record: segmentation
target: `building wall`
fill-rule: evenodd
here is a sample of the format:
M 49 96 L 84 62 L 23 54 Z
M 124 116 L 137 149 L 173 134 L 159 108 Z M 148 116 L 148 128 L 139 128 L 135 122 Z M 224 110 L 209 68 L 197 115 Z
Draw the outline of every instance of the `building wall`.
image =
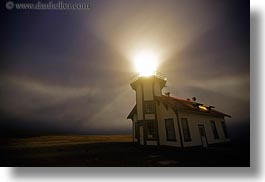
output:
M 154 100 L 154 95 L 161 96 L 161 89 L 158 80 L 151 81 L 147 79 L 142 79 L 137 85 L 135 89 L 136 91 L 137 114 L 133 115 L 133 131 L 134 141 L 137 141 L 136 133 L 135 130 L 139 128 L 136 127 L 136 122 L 142 122 L 144 129 L 145 141 L 147 132 L 143 121 L 149 120 L 153 120 L 157 119 L 158 130 L 159 140 L 160 145 L 165 145 L 176 146 L 181 147 L 181 138 L 182 136 L 183 146 L 185 147 L 202 145 L 201 139 L 198 127 L 199 124 L 204 126 L 206 134 L 208 144 L 212 144 L 222 142 L 229 141 L 229 139 L 225 138 L 221 123 L 221 121 L 224 121 L 224 118 L 220 118 L 201 114 L 194 112 L 189 112 L 179 111 L 178 113 L 179 119 L 173 109 L 169 106 L 167 107 L 161 102 L 156 102 L 156 114 L 148 114 L 143 112 L 143 101 L 150 100 Z M 167 136 L 165 123 L 165 119 L 173 119 L 176 141 L 167 141 Z M 191 137 L 191 141 L 185 142 L 182 132 L 181 118 L 187 118 Z M 214 139 L 214 135 L 211 126 L 210 120 L 215 121 L 217 131 L 220 139 Z M 151 141 L 147 141 L 146 144 L 154 145 L 157 142 Z
M 139 141 L 138 140 L 136 136 L 136 128 L 137 130 L 136 126 L 137 118 L 137 114 L 135 114 L 134 113 L 132 122 L 133 124 L 133 132 L 132 130 L 133 134 L 133 141 L 135 142 Z
M 160 84 L 157 82 L 155 82 L 154 85 L 154 95 L 157 96 L 161 96 L 162 89 L 160 88 Z
M 137 114 L 138 120 L 143 120 L 143 111 L 142 98 L 143 100 L 142 95 L 142 89 L 141 84 L 138 84 L 136 90 L 136 96 L 137 110 Z
M 175 113 L 171 107 L 166 108 L 163 103 L 159 102 L 159 103 L 160 104 L 156 103 L 157 112 L 158 128 L 160 145 L 164 145 L 175 146 L 181 147 L 180 139 L 179 134 L 179 129 L 177 121 L 177 118 Z M 173 119 L 176 141 L 167 141 L 166 128 L 165 123 L 165 119 L 169 119 L 171 118 Z
M 148 120 L 155 120 L 156 122 L 156 113 L 145 113 L 147 112 L 144 107 L 147 103 L 143 103 L 143 101 L 153 101 L 154 99 L 154 95 L 156 95 L 161 96 L 161 92 L 160 83 L 158 79 L 151 78 L 145 79 L 147 78 L 142 78 L 137 84 L 135 90 L 136 88 L 136 96 L 137 110 L 137 114 L 135 122 L 137 121 L 141 121 L 144 129 L 144 140 L 146 140 L 146 144 L 149 145 L 156 145 L 157 143 L 157 141 L 148 141 L 147 136 L 147 131 L 148 131 L 145 124 L 144 123 Z M 133 127 L 135 131 L 135 129 L 135 128 L 139 130 L 139 128 L 136 128 L 135 123 L 134 123 Z M 136 142 L 137 140 L 137 136 L 135 136 L 135 132 L 134 131 L 134 136 Z M 139 134 L 141 133 L 139 132 L 138 132 Z
M 141 84 L 139 83 L 136 88 L 136 94 L 137 112 L 138 120 L 144 120 L 143 111 L 143 102 L 141 101 L 150 100 L 154 100 L 154 97 L 153 92 L 156 96 L 156 93 L 159 97 L 161 94 L 161 90 L 158 82 L 157 81 L 143 80 L 142 80 Z M 146 119 L 154 119 L 154 114 L 153 116 L 149 115 L 145 115 Z
M 198 127 L 199 123 L 200 124 L 204 125 L 206 135 L 208 144 L 212 144 L 216 143 L 225 142 L 229 141 L 229 139 L 225 138 L 224 132 L 220 121 L 224 121 L 224 118 L 221 118 L 205 115 L 192 112 L 186 112 L 180 111 L 178 112 L 179 116 L 179 122 L 183 143 L 183 147 L 198 146 L 202 145 L 201 138 Z M 157 115 L 160 141 L 160 145 L 164 145 L 175 146 L 181 147 L 181 143 L 180 140 L 178 123 L 177 116 L 176 114 L 170 106 L 168 106 L 168 110 L 164 104 L 160 102 L 160 104 L 157 103 L 157 111 L 158 111 Z M 169 119 L 171 118 L 173 119 L 176 139 L 176 141 L 167 141 L 166 129 L 165 124 L 165 119 Z M 181 118 L 187 118 L 191 137 L 191 141 L 185 142 L 184 139 L 181 122 Z M 215 121 L 215 122 L 217 130 L 219 137 L 219 139 L 214 139 L 214 135 L 212 130 L 210 120 Z
M 144 82 L 143 85 L 144 99 L 145 100 L 153 100 L 154 96 L 153 98 L 153 91 L 152 82 L 150 81 L 142 81 Z
M 187 118 L 188 120 L 189 128 L 191 137 L 191 141 L 189 142 L 183 142 L 183 146 L 185 147 L 202 145 L 201 139 L 198 127 L 199 123 L 200 124 L 204 125 L 206 135 L 208 144 L 212 144 L 216 143 L 225 142 L 229 141 L 229 139 L 225 138 L 225 136 L 222 128 L 221 121 L 224 121 L 224 118 L 215 117 L 202 114 L 199 114 L 191 112 L 187 112 L 179 111 L 179 119 L 181 120 L 181 118 Z M 219 137 L 219 139 L 214 139 L 214 135 L 212 129 L 210 121 L 212 121 L 210 120 L 215 121 L 216 126 Z M 181 126 L 181 121 L 180 123 Z

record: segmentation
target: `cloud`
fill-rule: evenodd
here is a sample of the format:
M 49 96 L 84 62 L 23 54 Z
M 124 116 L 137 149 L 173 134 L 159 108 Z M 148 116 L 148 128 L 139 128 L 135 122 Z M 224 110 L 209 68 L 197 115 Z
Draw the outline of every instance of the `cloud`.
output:
M 119 87 L 111 89 L 107 89 L 84 87 L 74 87 L 55 85 L 44 83 L 28 78 L 21 78 L 13 76 L 7 76 L 1 79 L 2 95 L 0 109 L 6 113 L 9 118 L 20 118 L 21 122 L 26 121 L 35 121 L 31 122 L 36 126 L 45 124 L 57 126 L 61 124 L 63 128 L 72 128 L 72 131 L 83 132 L 107 131 L 115 130 L 116 131 L 125 131 L 129 128 L 130 124 L 126 117 L 131 108 L 130 99 L 124 102 L 124 97 L 128 97 L 133 98 L 133 94 L 128 86 Z M 14 123 L 15 126 L 18 123 Z
M 182 80 L 176 79 L 172 81 L 167 84 L 169 86 L 164 90 L 170 91 L 172 95 L 186 99 L 187 98 L 191 98 L 194 96 L 196 97 L 198 102 L 215 106 L 217 110 L 232 115 L 232 119 L 229 120 L 238 122 L 244 120 L 248 120 L 250 116 L 250 104 L 249 106 L 250 98 L 250 91 L 249 84 L 250 82 L 248 73 L 241 75 L 227 76 L 212 78 L 204 79 L 199 77 L 197 78 L 195 77 L 191 80 L 188 79 L 184 81 Z
M 134 74 L 132 58 L 136 52 L 142 49 L 153 49 L 159 56 L 161 62 L 158 69 L 168 77 L 168 89 L 172 94 L 183 98 L 195 96 L 203 102 L 215 105 L 219 109 L 235 117 L 248 118 L 249 96 L 249 4 L 226 1 L 212 3 L 212 0 L 174 1 L 165 2 L 159 1 L 146 2 L 140 1 L 91 1 L 92 9 L 88 11 L 81 11 L 73 13 L 56 11 L 50 12 L 41 12 L 38 17 L 31 14 L 4 14 L 5 22 L 14 22 L 4 27 L 3 54 L 0 70 L 0 79 L 1 95 L 0 112 L 4 112 L 6 117 L 15 117 L 17 123 L 29 121 L 37 128 L 46 123 L 50 126 L 67 127 L 71 131 L 79 132 L 120 131 L 130 130 L 130 121 L 126 120 L 126 116 L 135 104 L 135 97 L 134 92 L 129 85 L 130 79 Z

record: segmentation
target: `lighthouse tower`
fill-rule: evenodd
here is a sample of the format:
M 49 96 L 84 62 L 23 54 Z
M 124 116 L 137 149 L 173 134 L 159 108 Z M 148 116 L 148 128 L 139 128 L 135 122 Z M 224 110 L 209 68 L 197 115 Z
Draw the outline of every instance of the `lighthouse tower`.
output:
M 152 75 L 148 76 L 137 76 L 130 84 L 132 88 L 136 93 L 136 115 L 135 117 L 134 136 L 136 136 L 139 143 L 143 145 L 147 144 L 150 145 L 159 145 L 159 135 L 158 131 L 157 112 L 155 99 L 155 95 L 161 97 L 162 93 L 162 89 L 165 87 L 167 78 L 156 72 Z

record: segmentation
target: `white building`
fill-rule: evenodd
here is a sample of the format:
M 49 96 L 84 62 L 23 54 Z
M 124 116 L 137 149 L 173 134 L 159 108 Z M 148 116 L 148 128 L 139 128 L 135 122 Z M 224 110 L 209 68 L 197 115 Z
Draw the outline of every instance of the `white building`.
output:
M 165 86 L 167 78 L 156 74 L 148 77 L 139 77 L 131 83 L 131 87 L 136 91 L 136 104 L 130 113 L 127 118 L 132 120 L 133 128 L 133 141 L 143 145 L 166 145 L 180 147 L 201 146 L 206 147 L 210 144 L 225 142 L 229 141 L 226 128 L 225 117 L 232 117 L 228 115 L 213 109 L 215 107 L 199 103 L 194 100 L 188 100 L 172 97 L 168 94 L 166 95 L 162 95 L 162 90 Z

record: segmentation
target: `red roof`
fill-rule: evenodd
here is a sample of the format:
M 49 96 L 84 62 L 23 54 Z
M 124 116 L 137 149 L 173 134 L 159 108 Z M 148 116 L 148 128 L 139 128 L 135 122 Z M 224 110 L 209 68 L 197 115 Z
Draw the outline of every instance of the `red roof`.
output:
M 221 116 L 224 117 L 224 116 L 232 118 L 231 117 L 231 116 L 227 114 L 221 112 L 214 109 L 213 109 L 214 107 L 209 105 L 203 104 L 189 100 L 187 100 L 170 96 L 163 96 L 165 95 L 161 96 L 162 97 L 156 96 L 155 98 L 160 101 L 171 106 L 172 107 L 176 110 L 180 110 L 194 111 L 202 113 L 209 114 L 217 116 Z
M 212 115 L 220 117 L 230 117 L 231 119 L 231 116 L 229 115 L 213 109 L 214 107 L 209 105 L 203 104 L 189 100 L 187 100 L 175 97 L 170 96 L 166 96 L 162 95 L 160 98 L 160 96 L 156 96 L 155 99 L 167 105 L 171 106 L 174 110 L 189 111 L 199 112 L 200 113 Z M 137 109 L 135 104 L 133 109 L 130 113 L 127 118 L 132 118 Z

